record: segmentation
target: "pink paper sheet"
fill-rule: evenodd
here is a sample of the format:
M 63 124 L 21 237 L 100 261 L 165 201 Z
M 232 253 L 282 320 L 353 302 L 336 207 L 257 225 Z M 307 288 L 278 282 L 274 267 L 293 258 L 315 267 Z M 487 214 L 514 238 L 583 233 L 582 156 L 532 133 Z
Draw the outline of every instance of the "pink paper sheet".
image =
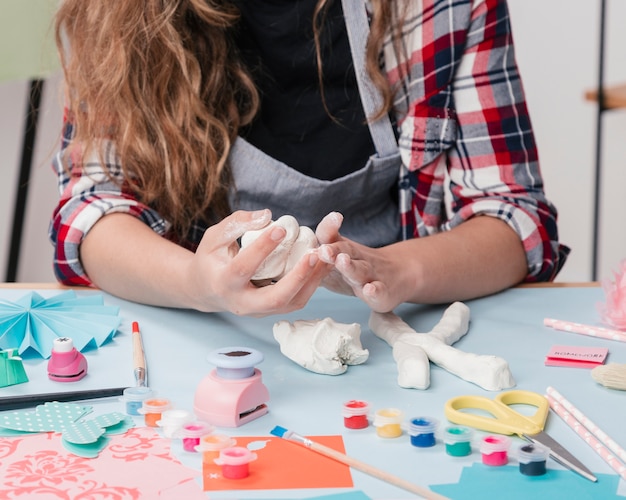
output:
M 162 438 L 151 428 L 134 428 L 122 435 L 112 436 L 109 444 L 96 459 L 81 458 L 66 451 L 61 444 L 61 435 L 57 433 L 43 433 L 0 439 L 0 498 L 113 498 L 120 500 L 147 498 L 196 500 L 208 498 L 195 478 L 201 473 L 185 466 L 170 454 L 170 440 Z

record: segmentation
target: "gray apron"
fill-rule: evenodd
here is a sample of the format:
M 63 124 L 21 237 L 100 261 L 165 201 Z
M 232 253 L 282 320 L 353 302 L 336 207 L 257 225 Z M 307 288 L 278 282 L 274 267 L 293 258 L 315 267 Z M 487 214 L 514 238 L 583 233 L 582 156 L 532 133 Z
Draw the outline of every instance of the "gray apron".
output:
M 264 153 L 240 137 L 236 139 L 229 156 L 234 185 L 228 198 L 232 209 L 252 210 L 270 208 L 274 220 L 285 214 L 293 215 L 300 224 L 314 229 L 323 217 L 333 210 L 343 214 L 344 220 L 340 231 L 343 236 L 372 247 L 378 247 L 401 240 L 399 208 L 390 195 L 396 191 L 401 164 L 400 154 L 389 117 L 385 114 L 382 118 L 368 125 L 376 151 L 363 168 L 343 177 L 332 180 L 322 180 L 307 176 Z M 379 93 L 369 78 L 365 68 L 365 46 L 369 30 L 364 1 L 342 0 L 342 4 L 361 100 L 366 116 L 372 116 L 382 101 Z

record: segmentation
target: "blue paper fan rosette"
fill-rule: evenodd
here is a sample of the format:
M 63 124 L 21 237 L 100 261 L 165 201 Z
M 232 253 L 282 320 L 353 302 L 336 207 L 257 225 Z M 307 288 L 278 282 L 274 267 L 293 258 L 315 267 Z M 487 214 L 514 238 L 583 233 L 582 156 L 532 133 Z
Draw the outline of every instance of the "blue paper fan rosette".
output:
M 35 292 L 30 292 L 16 301 L 0 300 L 0 349 L 18 348 L 19 355 L 38 355 L 46 359 L 50 357 L 54 340 L 59 337 L 70 337 L 76 349 L 82 351 L 86 349 L 99 347 L 114 336 L 121 322 L 119 315 L 119 307 L 104 305 L 102 294 L 92 294 L 80 296 L 71 290 L 46 298 Z

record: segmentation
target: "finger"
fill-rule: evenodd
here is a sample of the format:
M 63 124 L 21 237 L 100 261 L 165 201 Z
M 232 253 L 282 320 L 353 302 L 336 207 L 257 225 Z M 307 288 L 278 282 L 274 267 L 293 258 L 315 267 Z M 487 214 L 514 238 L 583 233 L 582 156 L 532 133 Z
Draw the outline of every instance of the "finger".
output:
M 239 306 L 232 311 L 237 314 L 241 314 L 258 317 L 266 316 L 272 314 L 293 312 L 304 307 L 319 285 L 323 276 L 329 271 L 330 267 L 320 262 L 315 255 L 304 255 L 293 269 L 274 285 L 258 288 L 252 290 L 248 289 L 241 294 L 241 298 L 238 302 Z
M 249 245 L 241 249 L 233 259 L 231 263 L 231 267 L 234 273 L 242 278 L 250 280 L 257 270 L 274 249 L 275 249 L 286 236 L 286 230 L 281 226 L 275 225 L 261 233 L 256 240 Z
M 335 259 L 335 267 L 342 275 L 344 279 L 351 287 L 360 289 L 363 285 L 371 279 L 370 272 L 370 267 L 364 260 L 353 260 L 347 253 L 339 253 Z
M 247 231 L 260 229 L 268 225 L 271 221 L 271 211 L 266 209 L 255 211 L 237 211 L 226 217 L 221 221 L 208 229 L 205 233 L 199 246 L 204 251 L 210 252 L 218 248 L 231 245 Z
M 321 260 L 329 264 L 335 264 L 336 257 L 342 253 L 351 255 L 355 258 L 362 258 L 364 247 L 357 243 L 341 236 L 337 242 L 321 244 L 318 249 Z
M 343 241 L 330 244 L 324 244 L 319 247 L 318 248 L 319 259 L 328 264 L 335 265 L 338 256 L 344 254 L 346 255 L 356 253 L 357 250 L 350 244 L 348 240 L 343 240 Z
M 374 281 L 365 284 L 362 288 L 359 295 L 362 300 L 375 312 L 384 313 L 391 311 L 396 306 L 391 303 L 389 290 L 381 281 Z
M 320 261 L 316 251 L 312 250 L 304 255 L 289 272 L 278 281 L 279 282 L 272 287 L 281 293 L 281 297 L 287 302 L 292 302 L 296 303 L 296 308 L 303 307 L 308 299 L 320 285 L 323 278 L 331 271 L 332 267 Z
M 343 215 L 338 212 L 331 212 L 323 218 L 317 227 L 315 233 L 318 239 L 321 244 L 332 243 L 340 240 L 339 230 L 343 221 Z

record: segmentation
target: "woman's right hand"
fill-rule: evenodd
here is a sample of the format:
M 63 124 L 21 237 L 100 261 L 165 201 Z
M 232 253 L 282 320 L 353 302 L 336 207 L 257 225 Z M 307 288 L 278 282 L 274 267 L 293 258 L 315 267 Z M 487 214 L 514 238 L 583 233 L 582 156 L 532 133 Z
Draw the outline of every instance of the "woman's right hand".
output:
M 268 286 L 258 287 L 250 281 L 260 265 L 279 244 L 286 235 L 284 227 L 275 226 L 262 233 L 251 245 L 241 250 L 237 241 L 246 231 L 262 229 L 271 222 L 271 213 L 268 209 L 254 212 L 238 211 L 207 229 L 189 265 L 186 276 L 190 284 L 191 300 L 195 308 L 202 311 L 229 311 L 237 315 L 258 316 L 287 313 L 304 307 L 323 279 L 333 267 L 320 261 L 315 250 L 303 256 L 293 269 L 277 282 Z
M 255 212 L 238 211 L 207 229 L 195 253 L 188 250 L 157 234 L 143 222 L 132 215 L 124 213 L 111 213 L 101 218 L 86 235 L 80 246 L 80 259 L 90 280 L 100 289 L 124 299 L 156 306 L 195 309 L 205 312 L 228 311 L 238 315 L 259 316 L 287 313 L 304 307 L 332 266 L 321 262 L 315 252 L 303 256 L 293 269 L 276 283 L 263 287 L 257 287 L 250 281 L 256 269 L 285 236 L 284 228 L 278 227 L 266 231 L 251 245 L 240 251 L 237 240 L 248 230 L 265 228 L 271 220 L 271 213 L 268 209 Z

